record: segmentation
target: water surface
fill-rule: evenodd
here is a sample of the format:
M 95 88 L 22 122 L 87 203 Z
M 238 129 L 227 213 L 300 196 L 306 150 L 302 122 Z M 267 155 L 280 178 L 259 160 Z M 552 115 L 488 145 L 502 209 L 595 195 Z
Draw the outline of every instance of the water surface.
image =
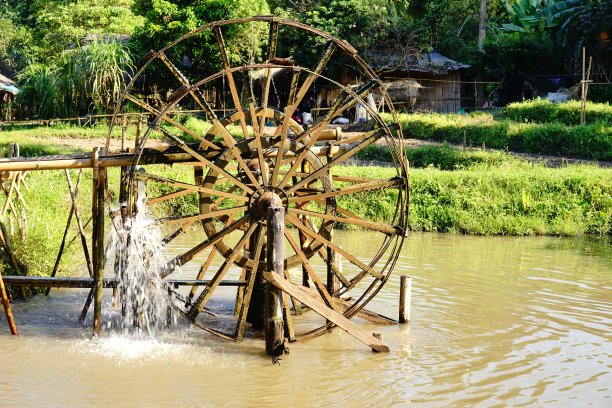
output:
M 609 407 L 612 381 L 612 247 L 608 241 L 587 239 L 478 237 L 415 233 L 408 238 L 393 276 L 369 307 L 386 315 L 397 317 L 399 275 L 413 275 L 412 320 L 409 325 L 379 326 L 358 320 L 365 329 L 382 333 L 392 352 L 377 355 L 340 330 L 307 342 L 292 344 L 279 365 L 273 365 L 261 340 L 249 339 L 239 344 L 217 339 L 181 322 L 153 338 L 130 336 L 107 329 L 100 338 L 90 339 L 90 329 L 76 323 L 86 292 L 71 290 L 53 290 L 50 297 L 38 296 L 29 302 L 12 305 L 21 338 L 10 338 L 4 318 L 1 322 L 0 346 L 0 406 L 94 406 L 98 407 L 167 406 L 196 407 L 219 406 L 404 406 L 427 407 L 466 406 L 532 406 Z M 335 236 L 345 249 L 364 257 L 372 248 L 372 237 L 362 232 L 337 232 Z M 108 302 L 104 311 L 112 313 Z

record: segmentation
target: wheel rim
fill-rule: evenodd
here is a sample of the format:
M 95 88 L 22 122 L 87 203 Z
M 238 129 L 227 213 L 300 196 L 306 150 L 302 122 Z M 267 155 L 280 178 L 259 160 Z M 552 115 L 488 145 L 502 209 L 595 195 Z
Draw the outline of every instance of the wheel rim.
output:
M 252 208 L 262 191 L 276 191 L 283 197 L 287 212 L 286 249 L 285 269 L 290 270 L 301 264 L 322 300 L 333 309 L 351 318 L 374 297 L 388 279 L 398 257 L 407 225 L 408 180 L 406 163 L 403 156 L 401 131 L 385 122 L 366 102 L 366 95 L 379 84 L 378 78 L 348 44 L 327 34 L 294 22 L 268 17 L 253 18 L 212 23 L 184 36 L 153 55 L 135 74 L 118 104 L 111 125 L 111 131 L 129 104 L 152 116 L 148 127 L 135 151 L 132 169 L 143 162 L 143 153 L 150 144 L 150 136 L 156 132 L 189 157 L 194 179 L 187 181 L 153 175 L 137 175 L 133 170 L 129 175 L 129 194 L 133 196 L 135 179 L 143 177 L 150 183 L 171 185 L 174 191 L 148 199 L 152 206 L 169 202 L 183 196 L 198 195 L 198 213 L 163 217 L 158 220 L 164 229 L 173 226 L 165 236 L 168 244 L 187 229 L 201 224 L 203 240 L 168 263 L 171 267 L 161 275 L 170 275 L 175 266 L 193 262 L 195 255 L 209 251 L 197 275 L 200 280 L 208 269 L 212 269 L 210 283 L 196 296 L 196 290 L 190 291 L 189 298 L 193 303 L 188 307 L 175 300 L 171 303 L 180 313 L 205 330 L 226 338 L 241 339 L 250 295 L 249 286 L 238 295 L 234 332 L 218 328 L 199 313 L 213 296 L 219 284 L 232 268 L 244 268 L 243 278 L 249 281 L 264 265 L 263 247 L 265 227 Z M 168 57 L 173 48 L 204 33 L 212 33 L 217 37 L 219 58 L 223 69 L 198 80 L 189 80 Z M 222 34 L 233 26 L 255 23 L 269 25 L 267 52 L 260 62 L 231 68 Z M 313 69 L 275 64 L 279 36 L 289 30 L 301 30 L 328 41 L 322 48 L 321 56 Z M 352 177 L 340 174 L 329 177 L 357 152 L 377 142 L 388 147 L 395 164 L 395 176 L 388 178 Z M 364 105 L 376 124 L 376 129 L 343 143 L 337 141 L 318 147 L 318 138 L 333 118 L 358 104 Z M 389 189 L 397 192 L 392 223 L 385 224 L 357 216 L 338 204 L 338 200 L 355 197 L 371 191 Z M 333 243 L 332 228 L 340 225 L 365 228 L 377 232 L 383 237 L 378 251 L 371 258 L 363 260 Z M 325 114 L 306 130 L 290 117 L 314 86 L 327 86 L 340 92 Z M 181 87 L 157 108 L 140 96 L 136 89 L 154 63 L 167 69 Z M 353 91 L 322 74 L 332 55 L 341 52 L 363 76 L 365 85 Z M 342 255 L 352 268 L 348 273 L 332 272 L 342 285 L 338 291 L 330 290 L 316 271 L 313 260 L 320 256 L 329 264 L 334 253 Z M 186 121 L 178 117 L 194 105 L 199 106 L 213 126 L 205 132 L 197 132 L 184 125 Z M 276 87 L 271 70 L 282 70 L 290 77 L 286 82 L 286 103 L 281 107 L 268 107 L 271 89 Z M 223 95 L 228 95 L 230 110 L 219 120 L 206 96 L 223 81 Z M 304 338 L 323 333 L 329 324 L 320 324 L 300 332 Z M 353 301 L 340 308 L 331 298 L 343 294 L 353 295 Z M 390 110 L 391 122 L 398 123 L 387 94 L 379 89 Z M 261 74 L 260 92 L 253 92 L 252 77 Z M 320 157 L 325 148 L 340 150 L 335 156 Z M 221 257 L 223 264 L 218 268 L 211 268 L 214 256 Z M 237 243 L 229 239 L 231 233 L 239 236 Z M 250 244 L 254 246 L 246 254 L 241 252 Z

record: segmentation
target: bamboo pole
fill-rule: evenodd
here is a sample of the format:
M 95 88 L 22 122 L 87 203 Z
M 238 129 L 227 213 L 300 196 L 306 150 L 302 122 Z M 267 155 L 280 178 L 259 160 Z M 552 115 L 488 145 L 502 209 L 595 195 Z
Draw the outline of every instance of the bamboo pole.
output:
M 581 99 L 580 122 L 581 125 L 585 123 L 585 119 L 586 117 L 585 113 L 586 105 L 586 91 L 585 93 L 586 81 L 585 73 L 586 67 L 586 51 L 584 46 L 582 51 L 582 69 L 581 92 Z
M 62 240 L 60 246 L 51 275 L 51 277 L 55 277 L 62 257 L 66 242 L 72 220 L 74 213 L 74 208 L 75 207 L 71 206 L 66 225 Z M 45 292 L 45 295 L 48 296 L 52 287 L 48 287 Z
M 121 151 L 124 152 L 125 150 L 126 143 L 127 123 L 127 116 L 128 115 L 124 114 L 122 119 L 121 136 Z
M 92 244 L 94 275 L 95 286 L 94 287 L 94 308 L 93 331 L 93 335 L 99 335 L 101 327 L 101 311 L 103 291 L 104 257 L 104 214 L 106 169 L 99 166 L 99 158 L 105 154 L 105 149 L 101 147 L 99 148 L 94 148 L 92 157 L 94 166 L 93 177 L 92 200 L 92 214 L 94 221 L 92 235 Z
M 411 300 L 411 296 L 412 278 L 403 274 L 400 278 L 400 287 L 399 310 L 399 322 L 403 324 L 404 323 L 408 323 L 411 319 L 411 312 L 410 308 Z
M 38 158 L 0 159 L 0 171 L 19 171 L 42 170 L 93 168 L 93 158 L 87 154 L 78 154 L 44 159 Z M 158 149 L 149 148 L 144 149 L 140 160 L 140 164 L 165 164 L 187 162 L 195 162 L 194 156 L 189 153 L 178 151 L 171 147 L 162 147 Z M 109 156 L 99 157 L 98 167 L 104 168 L 111 167 L 132 166 L 135 155 L 128 153 L 121 153 L 113 152 Z M 328 155 L 329 146 L 313 146 L 310 151 L 315 155 L 322 156 Z M 350 149 L 350 145 L 333 145 L 331 151 L 334 156 L 345 152 Z M 276 149 L 266 149 L 265 158 L 274 158 L 277 153 Z M 209 151 L 202 154 L 205 159 L 213 159 L 218 153 L 214 151 Z M 294 153 L 286 152 L 284 157 L 293 157 Z M 197 150 L 197 145 L 193 148 Z

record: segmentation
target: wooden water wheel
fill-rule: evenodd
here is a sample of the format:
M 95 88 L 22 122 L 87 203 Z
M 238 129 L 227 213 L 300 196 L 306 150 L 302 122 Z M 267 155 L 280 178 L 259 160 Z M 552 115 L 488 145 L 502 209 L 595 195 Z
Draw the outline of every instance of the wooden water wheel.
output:
M 286 207 L 284 239 L 283 281 L 317 300 L 330 311 L 351 319 L 377 294 L 387 280 L 397 260 L 407 225 L 408 177 L 396 115 L 383 87 L 373 71 L 347 42 L 302 24 L 267 16 L 211 23 L 187 34 L 159 51 L 151 51 L 132 79 L 117 106 L 113 123 L 118 126 L 124 113 L 138 111 L 148 116 L 148 128 L 138 140 L 131 169 L 125 170 L 123 198 L 132 209 L 138 179 L 147 181 L 149 206 L 165 236 L 164 244 L 173 244 L 189 231 L 189 243 L 157 273 L 163 278 L 186 275 L 198 283 L 189 292 L 170 294 L 172 305 L 197 326 L 223 337 L 241 341 L 248 320 L 256 330 L 262 328 L 262 276 L 266 268 L 266 208 L 271 205 Z M 288 293 L 283 293 L 283 309 L 287 335 L 290 339 L 315 337 L 334 325 L 329 320 L 304 317 L 304 325 L 295 316 L 304 313 L 304 305 Z M 394 169 L 392 176 L 348 175 L 345 167 L 359 152 L 375 144 L 386 147 L 393 159 Z M 357 229 L 371 230 L 370 239 L 379 249 L 367 255 L 350 253 L 337 243 L 333 229 Z M 369 130 L 339 139 L 337 130 L 328 128 L 333 119 L 350 114 L 358 105 L 370 115 Z M 348 211 L 346 204 L 362 201 L 375 192 L 392 209 L 386 222 Z M 179 156 L 171 170 L 165 165 L 142 165 L 144 172 L 136 171 L 150 147 L 162 144 L 166 157 Z M 322 113 L 308 126 L 296 114 L 302 106 Z M 285 47 L 285 39 L 303 38 L 307 53 Z M 203 48 L 212 69 L 203 66 L 191 56 L 198 47 Z M 233 275 L 238 286 L 229 302 L 225 285 Z M 374 94 L 387 112 L 385 121 L 372 105 Z M 348 87 L 329 77 L 352 78 L 358 85 Z M 226 45 L 225 36 L 244 37 L 243 43 Z M 174 89 L 166 96 L 152 93 L 152 89 Z M 335 262 L 341 256 L 344 267 Z M 316 98 L 329 101 L 318 104 Z

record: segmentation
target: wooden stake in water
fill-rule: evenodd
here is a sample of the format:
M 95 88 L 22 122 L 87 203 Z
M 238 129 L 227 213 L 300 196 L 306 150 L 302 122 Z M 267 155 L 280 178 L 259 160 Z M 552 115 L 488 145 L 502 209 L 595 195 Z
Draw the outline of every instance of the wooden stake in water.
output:
M 411 298 L 411 294 L 412 278 L 403 274 L 400 278 L 400 288 L 399 321 L 401 323 L 408 323 L 411 319 L 411 312 L 410 308 Z
M 6 290 L 3 279 L 0 273 L 0 294 L 1 298 L 4 308 L 9 327 L 12 335 L 19 335 L 13 318 L 12 312 L 10 308 L 8 296 Z

